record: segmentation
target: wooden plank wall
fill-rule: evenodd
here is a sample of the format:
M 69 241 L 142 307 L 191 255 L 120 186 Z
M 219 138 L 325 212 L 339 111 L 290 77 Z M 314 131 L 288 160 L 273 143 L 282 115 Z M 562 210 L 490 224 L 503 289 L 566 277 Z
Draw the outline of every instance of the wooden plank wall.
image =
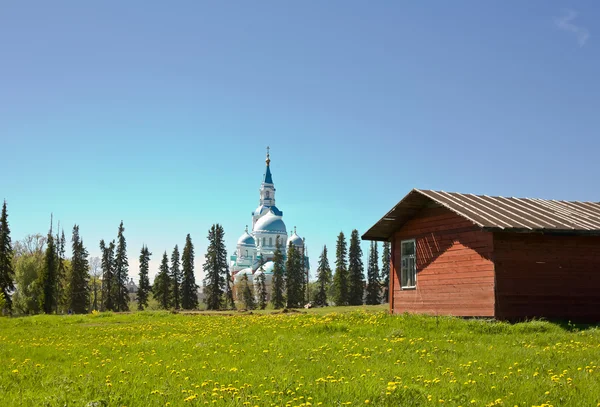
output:
M 498 318 L 507 319 L 519 319 L 535 317 L 541 317 L 588 321 L 600 321 L 600 236 L 557 236 L 537 234 L 494 233 L 496 284 L 496 310 Z
M 411 312 L 438 315 L 473 316 L 494 316 L 494 266 L 492 261 L 493 243 L 492 233 L 482 231 L 470 222 L 446 209 L 439 207 L 423 209 L 395 234 L 392 243 L 393 256 L 392 267 L 392 299 L 390 306 L 393 313 Z M 416 238 L 417 252 L 417 289 L 400 289 L 401 241 Z

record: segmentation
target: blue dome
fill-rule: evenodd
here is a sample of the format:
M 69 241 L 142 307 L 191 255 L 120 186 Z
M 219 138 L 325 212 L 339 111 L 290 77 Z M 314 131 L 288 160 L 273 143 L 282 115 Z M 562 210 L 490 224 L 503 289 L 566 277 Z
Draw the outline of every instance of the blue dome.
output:
M 254 226 L 253 230 L 254 234 L 259 233 L 278 234 L 287 235 L 286 227 L 281 217 L 276 215 L 270 210 L 268 213 L 264 215 L 258 220 Z
M 253 237 L 247 232 L 243 232 L 245 233 L 238 239 L 237 244 L 239 246 L 255 246 L 255 241 Z
M 292 244 L 295 246 L 299 247 L 303 247 L 304 243 L 301 237 L 296 234 L 296 232 L 294 232 L 292 236 L 290 238 L 288 242 L 288 244 Z

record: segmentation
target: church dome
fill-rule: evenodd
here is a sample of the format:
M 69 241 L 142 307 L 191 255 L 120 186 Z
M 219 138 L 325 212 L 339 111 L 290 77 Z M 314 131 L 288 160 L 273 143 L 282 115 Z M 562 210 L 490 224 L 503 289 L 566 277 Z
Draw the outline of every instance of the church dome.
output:
M 238 246 L 255 246 L 255 240 L 246 230 L 238 240 L 237 243 Z
M 255 274 L 255 275 L 260 273 L 271 274 L 273 273 L 274 263 L 273 261 L 268 261 L 260 267 L 257 270 Z
M 287 235 L 287 232 L 285 224 L 280 216 L 275 215 L 271 210 L 258 220 L 254 226 L 253 231 L 255 233 L 263 233 L 278 234 Z
M 294 231 L 288 242 L 288 244 L 292 244 L 297 247 L 303 247 L 304 245 L 303 239 L 299 236 L 297 234 L 295 229 L 294 227 Z
M 237 282 L 241 281 L 244 276 L 245 275 L 249 276 L 248 277 L 249 282 L 252 282 L 253 278 L 252 268 L 246 268 L 241 270 L 234 276 L 234 283 L 239 283 Z

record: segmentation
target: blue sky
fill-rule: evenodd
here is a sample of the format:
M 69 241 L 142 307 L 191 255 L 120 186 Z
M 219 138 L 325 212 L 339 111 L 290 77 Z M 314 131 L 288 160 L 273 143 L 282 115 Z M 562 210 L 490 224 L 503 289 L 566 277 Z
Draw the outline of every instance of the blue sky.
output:
M 600 41 L 600 5 L 594 1 L 431 2 L 365 1 L 292 2 L 118 1 L 89 2 L 61 1 L 0 2 L 0 194 L 8 203 L 13 239 L 48 230 L 50 213 L 65 226 L 68 237 L 75 222 L 91 255 L 99 255 L 98 240 L 115 238 L 120 219 L 125 222 L 132 276 L 137 277 L 137 257 L 144 242 L 154 254 L 151 266 L 155 274 L 162 252 L 183 244 L 189 232 L 196 245 L 198 278 L 211 223 L 223 223 L 230 254 L 257 204 L 266 146 L 271 146 L 273 177 L 286 224 L 307 239 L 313 270 L 323 244 L 333 250 L 338 231 L 363 233 L 413 187 L 495 195 L 600 201 L 598 152 L 600 145 Z

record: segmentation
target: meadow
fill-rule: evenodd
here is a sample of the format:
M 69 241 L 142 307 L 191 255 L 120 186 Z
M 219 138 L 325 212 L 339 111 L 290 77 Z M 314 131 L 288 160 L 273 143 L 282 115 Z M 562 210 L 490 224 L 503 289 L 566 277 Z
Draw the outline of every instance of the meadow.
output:
M 108 313 L 80 316 L 39 316 L 19 318 L 0 318 L 0 406 L 178 406 L 199 405 L 222 406 L 478 406 L 600 406 L 600 329 L 561 325 L 541 321 L 513 324 L 442 317 L 406 315 L 390 316 L 380 307 L 334 308 L 285 313 L 177 314 L 166 312 L 143 312 L 119 315 Z

